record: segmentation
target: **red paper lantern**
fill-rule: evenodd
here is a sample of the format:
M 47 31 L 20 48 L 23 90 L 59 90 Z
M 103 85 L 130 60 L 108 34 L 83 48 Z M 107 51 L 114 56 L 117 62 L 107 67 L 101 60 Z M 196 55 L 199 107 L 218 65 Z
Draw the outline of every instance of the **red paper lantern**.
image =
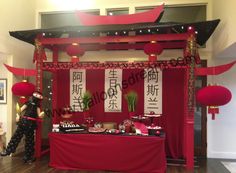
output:
M 28 100 L 24 97 L 29 96 L 31 96 L 35 90 L 35 85 L 26 81 L 27 80 L 23 80 L 22 82 L 17 83 L 12 86 L 12 93 L 17 96 L 20 96 L 20 100 L 18 100 L 22 103 L 26 102 Z
M 144 47 L 144 51 L 148 56 L 149 54 L 149 61 L 156 61 L 157 59 L 157 55 L 160 55 L 162 53 L 163 49 L 162 45 L 161 44 L 154 41 L 152 41 L 152 42 L 145 45 Z
M 201 89 L 197 92 L 196 99 L 198 102 L 205 106 L 208 106 L 208 113 L 211 113 L 212 115 L 212 119 L 215 119 L 215 114 L 219 113 L 219 109 L 218 106 L 221 106 L 226 104 L 231 100 L 232 96 L 231 91 L 226 88 L 222 86 L 218 86 L 214 85 L 212 86 L 208 86 Z
M 85 50 L 80 46 L 76 43 L 74 43 L 66 47 L 66 51 L 68 55 L 72 57 L 71 60 L 73 62 L 79 62 L 79 57 L 83 56 L 85 52 Z

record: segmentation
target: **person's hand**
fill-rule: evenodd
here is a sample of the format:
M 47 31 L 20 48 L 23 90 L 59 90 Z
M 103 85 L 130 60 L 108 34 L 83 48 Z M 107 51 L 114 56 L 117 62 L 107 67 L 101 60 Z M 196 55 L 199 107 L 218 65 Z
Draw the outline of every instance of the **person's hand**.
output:
M 16 122 L 19 122 L 20 118 L 20 116 L 17 112 L 16 117 Z
M 43 118 L 45 114 L 45 112 L 44 111 L 40 112 L 39 117 L 39 118 Z

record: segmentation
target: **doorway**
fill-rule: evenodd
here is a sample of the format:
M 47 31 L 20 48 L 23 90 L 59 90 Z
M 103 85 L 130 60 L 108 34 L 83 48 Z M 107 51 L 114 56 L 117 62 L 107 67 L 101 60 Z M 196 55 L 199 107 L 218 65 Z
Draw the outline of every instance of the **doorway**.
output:
M 207 110 L 206 106 L 202 106 L 198 103 L 196 102 L 195 110 L 194 115 L 194 153 L 195 157 L 200 158 L 206 158 L 207 142 Z M 195 88 L 196 92 L 200 89 L 207 86 L 207 76 L 197 76 L 196 79 L 195 84 Z M 207 60 L 202 60 L 201 63 L 196 67 L 207 67 Z

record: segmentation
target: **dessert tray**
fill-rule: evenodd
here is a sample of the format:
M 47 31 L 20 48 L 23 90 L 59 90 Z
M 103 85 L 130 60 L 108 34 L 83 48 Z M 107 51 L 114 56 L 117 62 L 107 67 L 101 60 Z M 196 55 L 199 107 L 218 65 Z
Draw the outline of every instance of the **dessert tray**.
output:
M 119 130 L 115 129 L 110 129 L 105 131 L 107 132 L 105 133 L 110 134 L 120 134 L 121 132 Z
M 105 128 L 97 127 L 89 127 L 88 130 L 89 133 L 97 133 L 95 134 L 99 133 L 103 133 L 107 130 Z
M 68 133 L 78 132 L 82 132 L 86 130 L 86 127 L 82 125 L 78 124 L 60 124 L 59 128 L 61 132 Z

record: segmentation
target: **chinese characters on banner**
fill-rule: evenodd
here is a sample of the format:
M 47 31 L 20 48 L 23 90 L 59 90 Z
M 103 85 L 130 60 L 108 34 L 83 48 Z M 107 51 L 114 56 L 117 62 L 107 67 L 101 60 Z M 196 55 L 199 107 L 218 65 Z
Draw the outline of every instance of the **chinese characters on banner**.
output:
M 144 80 L 144 112 L 150 114 L 148 113 L 153 112 L 156 114 L 162 114 L 162 71 L 159 70 L 161 69 L 154 68 L 152 69 L 145 69 L 145 72 L 146 76 Z
M 106 92 L 108 97 L 107 98 L 104 102 L 105 102 L 104 107 L 105 112 L 121 112 L 122 110 L 121 106 L 122 104 L 122 83 L 122 69 L 106 69 L 105 72 L 105 92 Z
M 82 97 L 85 92 L 86 88 L 86 73 L 85 69 L 70 69 L 70 105 L 74 111 L 77 111 L 82 112 L 83 110 Z

